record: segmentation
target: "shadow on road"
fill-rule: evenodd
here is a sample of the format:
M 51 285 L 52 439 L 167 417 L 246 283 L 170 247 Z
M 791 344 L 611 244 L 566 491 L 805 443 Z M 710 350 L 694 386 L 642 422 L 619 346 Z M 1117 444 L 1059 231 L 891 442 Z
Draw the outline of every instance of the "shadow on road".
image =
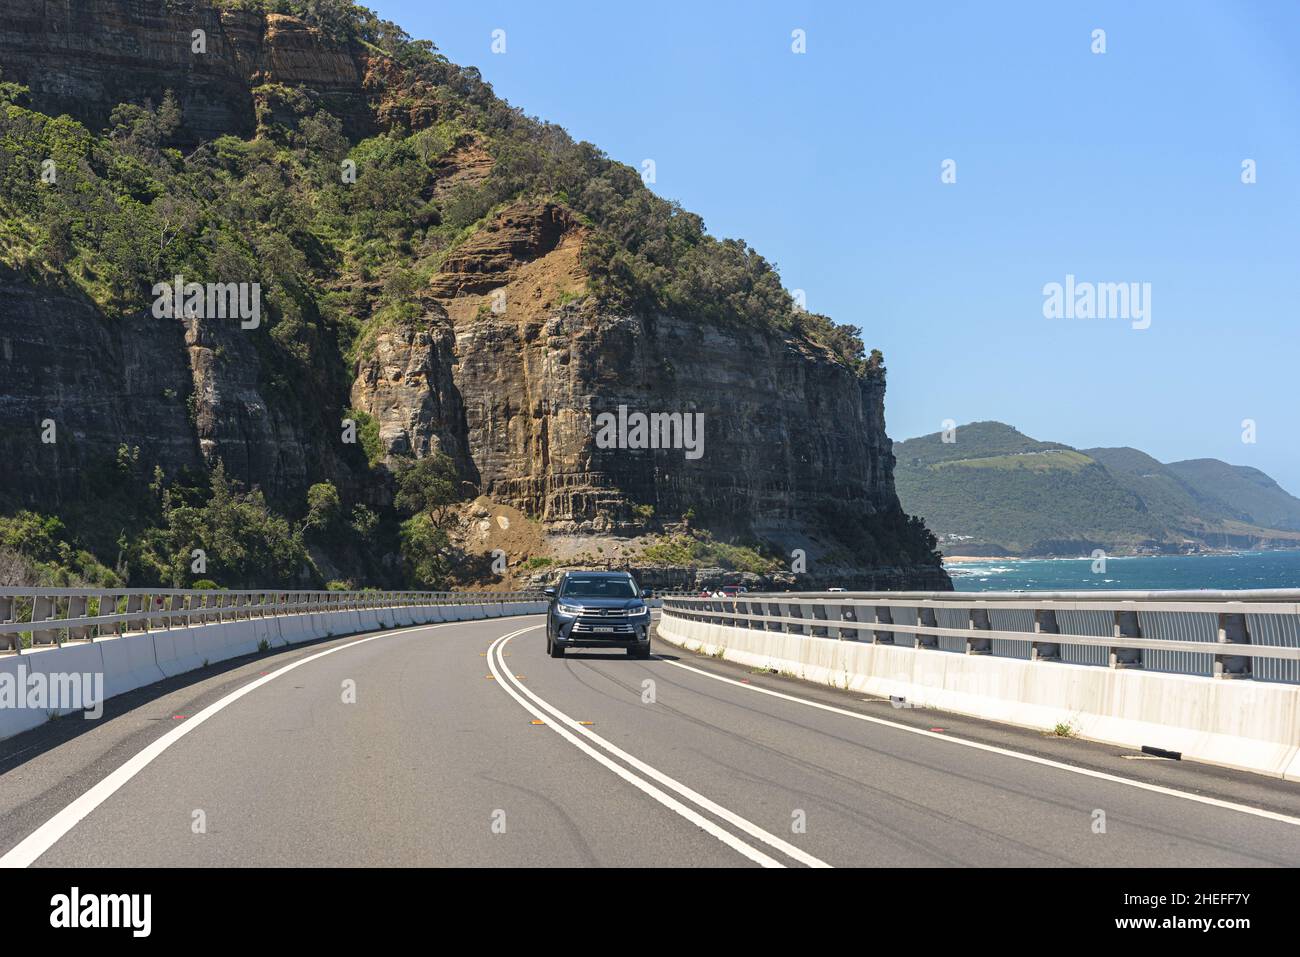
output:
M 108 722 L 177 691 L 201 684 L 259 661 L 278 667 L 297 657 L 297 653 L 325 643 L 336 642 L 343 636 L 336 635 L 296 643 L 289 647 L 278 647 L 205 666 L 107 699 L 103 704 L 103 713 L 99 719 L 87 720 L 82 713 L 74 713 L 53 718 L 44 724 L 0 741 L 0 775 L 6 774 L 25 763 L 102 726 Z M 246 681 L 246 677 L 216 684 L 204 692 L 214 700 Z M 172 721 L 171 715 L 159 716 L 154 721 Z

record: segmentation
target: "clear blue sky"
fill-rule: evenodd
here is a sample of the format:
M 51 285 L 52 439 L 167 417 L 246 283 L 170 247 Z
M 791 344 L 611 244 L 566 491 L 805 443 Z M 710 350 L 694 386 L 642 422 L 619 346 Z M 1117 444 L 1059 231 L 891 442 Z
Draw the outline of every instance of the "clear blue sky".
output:
M 866 345 L 883 350 L 890 375 L 886 411 L 891 436 L 900 439 L 939 430 L 943 420 L 999 419 L 1037 438 L 1080 446 L 1132 445 L 1166 461 L 1207 456 L 1259 467 L 1300 495 L 1300 2 L 929 2 L 925 3 L 559 0 L 457 3 L 381 0 L 370 6 L 461 64 L 477 66 L 499 95 L 634 166 L 655 159 L 658 191 L 700 214 L 714 235 L 742 237 L 777 265 L 787 288 L 806 290 L 810 309 L 861 327 Z M 1071 273 L 1083 282 L 1151 282 L 1151 327 L 1140 331 L 1119 320 L 1049 320 L 1043 317 L 1043 286 Z M 791 53 L 791 30 L 806 30 L 807 54 Z M 956 160 L 957 184 L 940 183 L 940 164 Z M 1241 163 L 1257 162 L 1258 183 L 1242 185 Z M 491 53 L 491 32 L 506 30 L 506 54 Z M 1241 421 L 1257 422 L 1256 444 L 1241 442 Z M 1096 28 L 1106 30 L 1106 53 L 1090 52 Z

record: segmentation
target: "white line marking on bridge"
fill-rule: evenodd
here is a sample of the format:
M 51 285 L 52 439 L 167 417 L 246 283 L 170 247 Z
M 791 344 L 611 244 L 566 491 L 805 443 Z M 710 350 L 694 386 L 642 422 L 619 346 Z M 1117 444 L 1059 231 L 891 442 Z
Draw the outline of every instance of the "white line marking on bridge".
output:
M 500 686 L 509 693 L 535 718 L 544 720 L 547 714 L 647 776 L 752 837 L 774 848 L 798 862 L 814 868 L 827 868 L 831 866 L 716 803 L 614 745 L 541 698 L 528 688 L 510 678 L 510 672 L 498 657 L 507 642 L 521 634 L 543 626 L 533 626 L 499 638 L 489 648 L 489 665 Z M 548 721 L 546 726 L 633 785 L 750 859 L 770 868 L 786 866 L 745 842 L 597 751 L 568 731 Z M 525 700 L 526 695 L 536 706 Z
M 121 788 L 156 758 L 187 734 L 239 699 L 280 676 L 317 659 L 376 640 L 394 637 L 412 632 L 461 625 L 466 622 L 446 622 L 393 630 L 354 640 L 300 659 L 258 678 L 223 697 L 148 745 L 68 805 L 0 858 L 0 868 L 24 868 L 30 866 L 88 815 Z
M 657 660 L 711 679 L 727 683 L 743 689 L 756 692 L 821 710 L 900 730 L 950 744 L 971 748 L 1069 772 L 1189 801 L 1230 810 L 1295 826 L 1300 826 L 1300 818 L 1276 812 L 1114 775 L 1004 748 L 911 726 L 748 684 L 678 662 L 655 656 Z

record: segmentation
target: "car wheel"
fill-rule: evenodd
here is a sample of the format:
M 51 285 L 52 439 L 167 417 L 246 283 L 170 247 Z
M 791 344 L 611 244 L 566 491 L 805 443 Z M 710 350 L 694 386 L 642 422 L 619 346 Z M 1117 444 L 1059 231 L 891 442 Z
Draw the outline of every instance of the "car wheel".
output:
M 562 658 L 564 655 L 564 648 L 556 643 L 548 639 L 548 653 L 551 658 Z

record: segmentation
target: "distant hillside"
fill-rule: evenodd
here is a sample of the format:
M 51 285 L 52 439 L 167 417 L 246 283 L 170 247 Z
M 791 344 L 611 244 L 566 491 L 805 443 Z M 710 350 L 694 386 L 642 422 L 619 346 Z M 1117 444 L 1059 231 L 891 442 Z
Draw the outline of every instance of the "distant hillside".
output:
M 1060 443 L 1037 441 L 1000 422 L 978 422 L 958 427 L 948 443 L 941 432 L 895 444 L 897 490 L 905 509 L 924 518 L 948 554 L 1087 554 L 1097 547 L 1115 553 L 1184 551 L 1210 547 L 1300 546 L 1300 503 L 1262 473 L 1209 459 L 1166 465 L 1135 448 L 1077 450 Z
M 1246 521 L 1265 527 L 1300 531 L 1300 500 L 1283 490 L 1272 478 L 1255 468 L 1231 465 L 1215 459 L 1197 459 L 1171 463 L 1168 468 L 1189 486 L 1208 499 L 1229 503 L 1234 510 L 1242 512 Z
M 1119 483 L 1142 499 L 1153 513 L 1166 516 L 1227 520 L 1250 521 L 1250 515 L 1220 499 L 1206 494 L 1187 482 L 1172 466 L 1163 464 L 1149 455 L 1136 449 L 1124 447 L 1087 449 L 1082 452 L 1091 457 L 1108 470 Z

